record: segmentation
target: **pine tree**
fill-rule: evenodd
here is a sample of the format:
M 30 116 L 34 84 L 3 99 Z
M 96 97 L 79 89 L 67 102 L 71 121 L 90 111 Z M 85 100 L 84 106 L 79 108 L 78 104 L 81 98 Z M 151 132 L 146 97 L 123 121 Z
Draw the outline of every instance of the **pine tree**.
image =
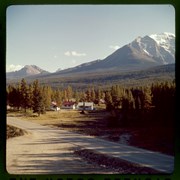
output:
M 68 99 L 67 90 L 64 90 L 63 95 L 63 101 L 68 101 Z
M 123 89 L 118 85 L 114 85 L 113 87 L 112 85 L 111 92 L 112 100 L 114 109 L 118 109 L 121 105 L 121 99 L 123 95 L 123 93 L 122 95 Z
M 68 86 L 66 90 L 67 94 L 67 99 L 69 102 L 72 97 L 73 93 L 72 87 L 70 86 Z
M 18 87 L 12 86 L 14 85 L 9 85 L 8 88 L 8 105 L 12 106 L 10 107 L 18 108 L 19 110 L 20 104 L 20 99 L 19 101 L 20 97 L 20 93 Z
M 96 101 L 98 104 L 99 106 L 100 104 L 100 100 L 102 97 L 102 91 L 101 87 L 98 87 L 96 94 Z
M 105 95 L 106 109 L 108 110 L 112 110 L 113 108 L 113 102 L 111 94 L 111 92 L 107 91 L 106 90 Z
M 47 86 L 43 86 L 42 90 L 44 99 L 44 103 L 45 109 L 49 109 L 50 105 L 51 105 L 51 101 L 52 91 L 51 87 Z
M 88 90 L 86 92 L 86 101 L 89 102 L 91 101 L 91 91 L 89 87 Z
M 21 97 L 20 88 L 20 84 L 18 83 L 15 88 L 13 94 L 14 98 L 13 96 L 14 102 L 15 107 L 19 110 L 21 106 Z
M 25 113 L 27 108 L 28 108 L 29 99 L 28 96 L 29 98 L 28 93 L 28 87 L 26 82 L 24 78 L 21 80 L 20 89 L 20 95 L 21 99 L 20 97 L 21 106 L 25 111 Z
M 29 99 L 28 104 L 28 108 L 30 108 L 31 109 L 33 105 L 33 88 L 32 84 L 29 84 L 28 89 L 28 101 Z
M 43 94 L 42 88 L 39 87 L 39 83 L 38 80 L 35 80 L 33 83 L 33 113 L 37 113 L 39 117 L 41 113 L 42 114 L 45 113 L 45 107 L 44 103 Z
M 151 107 L 152 103 L 151 95 L 151 91 L 150 87 L 146 86 L 145 88 L 144 86 L 143 93 L 143 100 L 142 105 L 143 103 L 142 108 L 144 111 L 148 111 Z
M 95 95 L 95 91 L 93 86 L 91 89 L 91 101 L 94 102 L 95 102 L 95 97 L 96 99 Z
M 77 91 L 74 92 L 74 97 L 76 101 L 77 104 L 80 100 L 80 93 Z
M 62 101 L 63 97 L 62 99 L 62 94 L 60 90 L 58 89 L 59 90 L 55 90 L 54 93 L 54 100 L 57 104 L 57 106 L 61 106 L 62 105 Z

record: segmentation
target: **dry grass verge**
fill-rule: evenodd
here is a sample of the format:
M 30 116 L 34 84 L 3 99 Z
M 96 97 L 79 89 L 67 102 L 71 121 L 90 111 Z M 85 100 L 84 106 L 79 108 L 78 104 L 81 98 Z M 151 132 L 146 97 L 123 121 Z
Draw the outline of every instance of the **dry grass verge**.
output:
M 7 130 L 6 135 L 7 139 L 14 137 L 21 136 L 25 134 L 25 131 L 21 129 L 17 128 L 13 126 L 7 125 Z

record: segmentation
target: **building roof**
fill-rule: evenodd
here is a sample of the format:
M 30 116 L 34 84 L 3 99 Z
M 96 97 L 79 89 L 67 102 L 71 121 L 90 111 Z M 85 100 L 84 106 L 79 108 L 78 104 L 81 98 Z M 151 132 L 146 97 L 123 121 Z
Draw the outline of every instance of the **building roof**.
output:
M 75 102 L 69 101 L 71 102 L 66 101 L 62 103 L 64 104 L 62 105 L 67 106 L 71 106 L 75 104 Z

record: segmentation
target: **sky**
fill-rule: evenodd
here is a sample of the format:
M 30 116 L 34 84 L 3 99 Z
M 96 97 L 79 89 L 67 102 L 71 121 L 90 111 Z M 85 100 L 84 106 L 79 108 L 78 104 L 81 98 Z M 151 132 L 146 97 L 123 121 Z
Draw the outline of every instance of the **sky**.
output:
M 143 36 L 157 33 L 168 32 L 175 33 L 175 10 L 173 6 L 169 5 L 14 5 L 8 7 L 6 14 L 7 18 L 6 29 L 6 72 L 18 70 L 26 65 L 36 65 L 45 70 L 50 72 L 54 72 L 58 69 L 64 69 L 76 66 L 83 63 L 99 59 L 103 59 L 111 54 L 119 48 L 131 42 L 139 36 L 143 37 Z

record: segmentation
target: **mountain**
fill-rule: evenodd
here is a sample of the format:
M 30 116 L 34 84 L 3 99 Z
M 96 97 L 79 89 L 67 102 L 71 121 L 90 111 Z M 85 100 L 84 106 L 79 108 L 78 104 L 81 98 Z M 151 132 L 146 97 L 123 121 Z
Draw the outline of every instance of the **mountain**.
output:
M 175 36 L 174 34 L 165 32 L 166 33 L 158 34 L 154 34 L 149 36 L 156 41 L 158 45 L 162 46 L 165 50 L 170 52 L 174 58 L 175 52 Z
M 171 64 L 175 63 L 175 34 L 164 32 L 166 33 L 147 35 L 143 37 L 138 37 L 130 43 L 118 49 L 103 60 L 96 60 L 63 70 L 59 69 L 54 73 L 49 73 L 34 65 L 28 65 L 18 71 L 12 72 L 7 73 L 7 78 L 11 79 L 15 78 L 30 77 L 35 78 L 39 77 L 46 78 L 50 77 L 71 76 L 81 73 L 85 74 L 90 73 L 102 73 L 104 74 L 110 72 L 130 72 L 136 70 L 143 70 L 147 68 L 162 65 Z
M 49 72 L 42 69 L 35 65 L 27 65 L 25 66 L 21 69 L 17 71 L 11 72 L 6 73 L 7 78 L 11 79 L 18 78 L 22 78 L 24 77 L 37 75 L 44 74 L 48 74 Z
M 113 70 L 111 71 L 118 70 L 123 71 L 148 68 L 154 66 L 168 64 L 175 63 L 175 35 L 171 33 L 164 33 L 160 34 L 154 34 L 149 36 L 141 37 L 137 37 L 135 40 L 128 44 L 120 48 L 110 55 L 104 59 L 102 60 L 97 60 L 87 63 L 85 63 L 75 67 L 66 69 L 58 72 L 56 73 L 61 74 L 74 73 L 81 72 L 106 71 Z

